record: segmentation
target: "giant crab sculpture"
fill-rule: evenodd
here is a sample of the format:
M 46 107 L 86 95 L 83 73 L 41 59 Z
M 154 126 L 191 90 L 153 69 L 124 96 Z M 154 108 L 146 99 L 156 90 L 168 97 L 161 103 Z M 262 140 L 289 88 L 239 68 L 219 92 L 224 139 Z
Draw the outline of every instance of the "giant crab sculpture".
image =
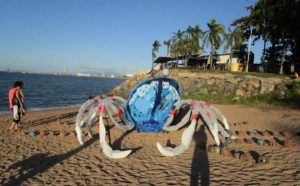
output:
M 89 136 L 94 135 L 91 126 L 98 115 L 99 119 L 99 136 L 100 144 L 105 155 L 111 158 L 124 158 L 130 154 L 132 150 L 113 150 L 106 140 L 106 128 L 103 120 L 106 116 L 111 120 L 115 127 L 125 131 L 136 130 L 140 132 L 146 132 L 175 131 L 180 129 L 187 125 L 189 126 L 183 132 L 180 145 L 175 147 L 165 147 L 158 143 L 156 145 L 159 152 L 165 156 L 176 156 L 186 151 L 190 144 L 197 125 L 197 120 L 200 119 L 205 123 L 217 145 L 221 144 L 219 133 L 226 138 L 236 138 L 230 130 L 225 116 L 214 106 L 204 101 L 186 100 L 181 100 L 181 87 L 175 79 L 168 78 L 169 70 L 164 70 L 162 76 L 152 76 L 145 79 L 133 88 L 129 96 L 128 101 L 121 97 L 115 96 L 98 96 L 85 102 L 81 107 L 76 118 L 75 128 L 80 145 L 84 145 L 84 136 L 82 131 L 82 127 L 86 126 Z M 174 118 L 185 109 L 186 111 L 179 121 Z

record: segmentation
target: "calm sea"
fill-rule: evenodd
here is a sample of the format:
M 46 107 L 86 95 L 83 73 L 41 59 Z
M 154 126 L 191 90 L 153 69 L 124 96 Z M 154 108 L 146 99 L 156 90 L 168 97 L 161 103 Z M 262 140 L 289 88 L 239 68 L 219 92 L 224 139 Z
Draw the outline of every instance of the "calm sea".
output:
M 121 79 L 108 78 L 90 77 L 62 76 L 48 75 L 28 74 L 16 73 L 12 73 L 0 72 L 0 112 L 1 114 L 9 112 L 8 101 L 8 92 L 11 87 L 15 81 L 20 80 L 24 82 L 24 86 L 23 91 L 25 98 L 25 103 L 28 110 L 39 110 L 55 108 L 66 107 L 78 106 L 88 99 L 89 96 L 96 96 L 110 91 L 125 80 Z

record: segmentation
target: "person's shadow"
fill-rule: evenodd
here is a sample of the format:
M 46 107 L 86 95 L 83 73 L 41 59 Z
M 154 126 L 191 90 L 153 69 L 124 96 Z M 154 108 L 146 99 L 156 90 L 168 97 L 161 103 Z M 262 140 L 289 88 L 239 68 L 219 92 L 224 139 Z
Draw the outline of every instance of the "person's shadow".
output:
M 83 145 L 82 145 L 63 154 L 48 156 L 48 154 L 42 153 L 36 154 L 32 156 L 27 159 L 17 162 L 10 166 L 5 172 L 7 172 L 13 170 L 13 171 L 18 169 L 19 174 L 18 172 L 19 177 L 15 178 L 13 177 L 8 180 L 6 180 L 2 179 L 0 185 L 7 185 L 7 186 L 11 185 L 15 186 L 16 185 L 21 185 L 23 181 L 33 177 L 38 174 L 43 172 L 50 168 L 56 164 L 78 153 L 78 152 L 94 143 L 98 139 L 98 135 L 94 135 L 94 136 Z M 22 172 L 26 172 L 25 174 Z M 2 176 L 3 172 L 2 174 L 0 176 Z
M 194 139 L 196 142 L 191 168 L 190 183 L 191 186 L 200 185 L 205 186 L 209 185 L 209 166 L 208 155 L 206 150 L 207 140 L 207 136 L 205 132 L 205 125 L 200 125 L 200 130 L 196 131 L 194 135 Z M 200 182 L 199 184 L 199 180 L 200 178 Z

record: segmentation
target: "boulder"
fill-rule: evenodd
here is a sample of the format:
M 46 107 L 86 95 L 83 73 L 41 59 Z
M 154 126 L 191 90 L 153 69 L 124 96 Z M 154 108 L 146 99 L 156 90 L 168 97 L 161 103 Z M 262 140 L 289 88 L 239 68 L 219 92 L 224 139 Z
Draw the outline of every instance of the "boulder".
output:
M 226 82 L 225 85 L 224 92 L 223 93 L 227 96 L 233 96 L 235 93 L 235 89 L 236 91 L 237 84 L 234 84 Z
M 216 80 L 212 78 L 207 80 L 207 85 L 211 85 L 215 84 Z
M 204 88 L 197 89 L 197 93 L 200 94 L 208 94 L 209 92 L 207 88 L 206 87 L 202 87 Z
M 267 80 L 262 80 L 261 83 L 261 87 L 260 94 L 268 94 L 272 92 L 273 90 L 274 92 L 275 84 L 273 81 Z
M 258 79 L 248 79 L 246 82 L 246 83 L 251 85 L 255 87 L 255 88 L 259 88 L 260 86 L 260 80 Z
M 250 92 L 254 90 L 254 88 L 252 84 L 247 84 L 246 89 L 246 91 Z
M 235 92 L 235 96 L 239 97 L 243 97 L 244 95 L 244 91 L 240 89 L 237 89 Z

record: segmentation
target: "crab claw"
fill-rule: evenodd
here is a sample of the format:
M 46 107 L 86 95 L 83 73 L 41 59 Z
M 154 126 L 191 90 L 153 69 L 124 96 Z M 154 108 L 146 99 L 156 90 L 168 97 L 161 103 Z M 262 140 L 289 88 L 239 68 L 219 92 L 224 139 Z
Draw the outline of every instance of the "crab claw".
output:
M 215 128 L 211 130 L 211 133 L 217 145 L 219 146 L 221 142 L 220 143 L 220 139 L 218 135 L 218 131 L 217 128 Z
M 106 141 L 105 136 L 106 138 L 106 130 L 103 122 L 103 118 L 100 114 L 99 123 L 99 136 L 100 144 L 103 150 L 103 153 L 110 158 L 114 159 L 118 159 L 127 157 L 132 151 L 133 150 L 120 151 L 122 150 L 113 150 Z
M 164 147 L 159 143 L 156 144 L 158 150 L 162 155 L 167 156 L 176 156 L 184 152 L 188 149 L 194 134 L 196 125 L 196 120 L 192 120 L 192 122 L 189 126 L 189 127 L 185 129 L 182 135 L 182 140 L 181 138 L 182 143 L 178 146 L 174 148 L 168 147 Z

